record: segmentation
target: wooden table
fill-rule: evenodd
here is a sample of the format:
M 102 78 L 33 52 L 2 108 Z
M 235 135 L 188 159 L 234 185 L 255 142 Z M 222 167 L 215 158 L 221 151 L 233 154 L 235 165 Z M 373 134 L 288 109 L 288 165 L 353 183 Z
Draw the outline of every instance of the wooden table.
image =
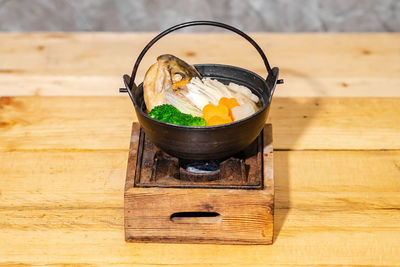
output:
M 278 87 L 272 104 L 269 121 L 273 123 L 276 203 L 275 242 L 269 246 L 198 245 L 184 244 L 145 244 L 125 243 L 123 229 L 123 192 L 131 123 L 136 119 L 129 98 L 125 95 L 117 97 L 122 74 L 129 73 L 139 52 L 154 34 L 12 34 L 2 33 L 0 39 L 0 114 L 0 265 L 56 265 L 71 264 L 92 265 L 189 266 L 338 265 L 400 265 L 400 34 L 256 34 L 252 35 L 265 51 L 272 65 L 280 67 L 285 84 Z M 227 34 L 179 34 L 167 38 L 151 50 L 142 65 L 139 80 L 148 66 L 159 53 L 172 53 L 192 63 L 214 62 L 237 65 L 265 75 L 261 60 L 246 42 L 235 36 Z

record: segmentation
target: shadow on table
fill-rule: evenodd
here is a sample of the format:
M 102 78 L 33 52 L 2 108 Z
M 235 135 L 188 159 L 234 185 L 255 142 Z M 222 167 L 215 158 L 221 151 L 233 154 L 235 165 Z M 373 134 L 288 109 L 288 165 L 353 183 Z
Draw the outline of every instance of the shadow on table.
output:
M 315 117 L 316 113 L 321 109 L 321 99 L 317 97 L 293 98 L 281 98 L 277 97 L 272 102 L 270 116 L 273 126 L 274 154 L 274 170 L 275 192 L 274 234 L 273 242 L 276 241 L 287 218 L 287 216 L 292 206 L 291 197 L 291 189 L 290 179 L 294 174 L 290 172 L 294 169 L 289 156 L 294 155 L 290 151 L 294 149 L 303 149 L 303 147 L 296 145 Z M 304 74 L 286 69 L 286 73 L 290 72 L 291 76 L 296 76 L 306 78 L 310 87 L 316 92 L 316 96 L 321 95 L 321 91 L 322 85 L 311 78 L 307 78 Z M 290 84 L 290 80 L 285 79 L 285 86 L 288 88 L 297 86 L 294 84 Z M 280 85 L 276 90 L 281 90 Z M 302 179 L 307 179 L 307 177 L 302 177 Z M 306 161 L 301 164 L 307 164 Z

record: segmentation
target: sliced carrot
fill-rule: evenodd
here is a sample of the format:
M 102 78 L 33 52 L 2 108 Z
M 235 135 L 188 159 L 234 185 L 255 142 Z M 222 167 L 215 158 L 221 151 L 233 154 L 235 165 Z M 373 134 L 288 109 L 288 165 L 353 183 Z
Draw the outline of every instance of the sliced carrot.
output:
M 236 107 L 234 106 L 239 106 L 239 104 L 236 98 L 230 98 L 222 97 L 219 101 L 219 105 L 225 105 L 229 110 L 229 116 L 233 119 L 231 120 L 235 120 L 235 119 L 232 113 L 232 108 Z
M 187 83 L 189 83 L 189 80 L 183 80 L 176 82 L 172 84 L 172 89 L 175 89 L 181 86 L 186 86 Z
M 230 98 L 222 97 L 219 101 L 219 105 L 223 105 L 227 106 L 230 110 L 234 107 L 239 105 L 238 100 L 237 102 L 236 98 Z
M 232 122 L 232 119 L 228 116 L 222 117 L 217 115 L 213 115 L 207 122 L 207 125 L 210 126 L 219 125 L 228 123 Z
M 214 106 L 216 105 L 211 104 L 207 104 L 203 109 L 203 116 L 202 116 L 207 122 L 211 117 L 216 116 L 218 116 L 223 118 L 225 117 L 229 117 L 229 110 L 226 106 L 222 105 Z

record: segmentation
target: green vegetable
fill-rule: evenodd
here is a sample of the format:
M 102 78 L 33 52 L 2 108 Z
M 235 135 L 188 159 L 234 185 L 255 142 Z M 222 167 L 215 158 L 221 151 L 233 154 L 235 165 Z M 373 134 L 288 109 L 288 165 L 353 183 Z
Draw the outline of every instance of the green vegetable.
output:
M 180 112 L 177 108 L 172 105 L 168 104 L 165 104 L 154 107 L 149 114 L 149 116 L 155 119 L 166 122 L 179 125 L 190 126 L 207 126 L 207 123 L 203 118 L 199 117 L 195 117 L 189 114 L 187 114 Z

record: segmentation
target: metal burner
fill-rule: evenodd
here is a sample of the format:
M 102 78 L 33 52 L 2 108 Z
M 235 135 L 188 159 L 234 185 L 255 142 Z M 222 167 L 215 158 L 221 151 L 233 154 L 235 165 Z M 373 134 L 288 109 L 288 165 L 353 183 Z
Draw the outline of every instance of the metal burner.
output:
M 251 145 L 244 150 L 229 158 L 218 160 L 206 160 L 200 161 L 176 158 L 166 153 L 153 144 L 146 136 L 144 132 L 140 128 L 140 132 L 136 133 L 139 137 L 137 148 L 136 159 L 132 159 L 137 163 L 134 171 L 135 183 L 135 187 L 195 188 L 221 188 L 244 189 L 261 189 L 263 186 L 263 135 L 264 130 Z
M 183 160 L 181 160 L 182 164 L 180 166 L 186 170 L 186 171 L 198 174 L 208 174 L 214 172 L 219 171 L 220 167 L 219 166 L 219 162 L 213 161 L 194 161 L 186 162 Z

